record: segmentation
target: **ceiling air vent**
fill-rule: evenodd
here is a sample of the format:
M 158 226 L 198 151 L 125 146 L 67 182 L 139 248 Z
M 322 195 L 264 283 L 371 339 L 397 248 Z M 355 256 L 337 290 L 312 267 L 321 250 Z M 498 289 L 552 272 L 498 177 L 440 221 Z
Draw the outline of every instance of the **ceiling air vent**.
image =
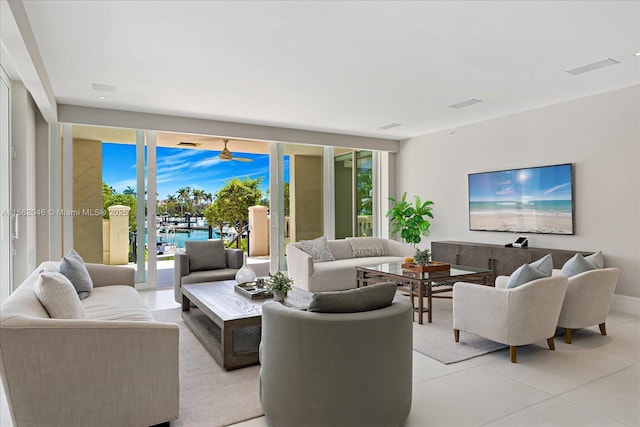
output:
M 595 70 L 620 63 L 620 62 L 610 58 L 593 63 L 582 66 L 567 71 L 565 72 L 573 75 L 577 75 Z
M 401 124 L 393 123 L 389 123 L 389 124 L 379 127 L 375 130 L 378 131 L 387 130 L 401 126 L 402 126 Z
M 459 109 L 483 102 L 484 101 L 477 99 L 473 98 L 456 104 L 450 105 L 449 108 Z
M 92 84 L 92 88 L 93 90 L 109 92 L 115 92 L 117 88 L 116 86 L 103 84 L 93 83 Z
M 200 142 L 181 141 L 176 145 L 180 146 L 189 147 L 197 147 L 203 144 Z

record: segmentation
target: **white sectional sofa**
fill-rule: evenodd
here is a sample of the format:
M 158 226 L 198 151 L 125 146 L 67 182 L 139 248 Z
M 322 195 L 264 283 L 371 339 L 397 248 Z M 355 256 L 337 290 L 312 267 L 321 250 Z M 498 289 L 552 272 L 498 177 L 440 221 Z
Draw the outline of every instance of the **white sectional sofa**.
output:
M 0 370 L 14 426 L 149 426 L 176 420 L 179 412 L 178 329 L 177 324 L 157 322 L 134 287 L 134 269 L 93 264 L 85 264 L 93 282 L 93 289 L 89 297 L 80 300 L 84 313 L 84 319 L 52 319 L 34 292 L 34 284 L 38 279 L 40 270 L 58 271 L 58 262 L 45 262 L 34 271 L 9 297 L 0 308 Z
M 384 248 L 384 256 L 354 258 L 350 242 L 346 240 L 328 240 L 328 244 L 335 261 L 314 262 L 311 256 L 302 250 L 299 243 L 289 243 L 286 248 L 288 269 L 288 275 L 293 278 L 296 287 L 313 292 L 319 292 L 352 289 L 357 287 L 356 266 L 365 266 L 393 262 L 402 262 L 405 257 L 416 255 L 416 249 L 403 243 L 387 239 L 380 239 Z

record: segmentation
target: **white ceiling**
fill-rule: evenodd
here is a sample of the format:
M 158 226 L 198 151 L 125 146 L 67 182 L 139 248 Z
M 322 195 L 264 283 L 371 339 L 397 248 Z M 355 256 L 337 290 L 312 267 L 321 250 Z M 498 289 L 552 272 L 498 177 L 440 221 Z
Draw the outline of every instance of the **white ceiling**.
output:
M 24 1 L 24 6 L 58 103 L 156 113 L 393 139 L 402 139 L 640 83 L 640 30 L 640 2 L 636 1 L 397 1 L 311 2 L 279 1 L 51 1 Z M 621 63 L 574 77 L 564 71 L 611 57 Z M 458 111 L 447 106 L 473 98 L 485 101 Z M 117 86 L 115 93 L 92 90 L 92 83 Z M 376 129 L 391 122 L 403 125 L 383 132 Z

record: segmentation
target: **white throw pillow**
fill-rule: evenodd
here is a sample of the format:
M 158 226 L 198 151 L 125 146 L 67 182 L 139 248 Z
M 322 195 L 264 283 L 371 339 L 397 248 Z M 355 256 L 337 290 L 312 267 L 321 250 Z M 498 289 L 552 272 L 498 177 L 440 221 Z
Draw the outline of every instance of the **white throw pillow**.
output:
M 34 285 L 34 290 L 36 295 L 47 311 L 51 318 L 62 319 L 82 319 L 85 317 L 83 308 L 75 288 L 69 279 L 59 272 L 49 272 L 43 271 Z
M 376 237 L 348 237 L 346 239 L 350 244 L 354 258 L 365 257 L 377 257 L 385 255 L 384 247 L 381 239 Z
M 553 267 L 551 254 L 549 254 L 539 260 L 529 264 L 524 264 L 511 274 L 507 283 L 505 289 L 515 288 L 531 281 L 542 278 L 551 276 Z
M 300 248 L 305 252 L 311 256 L 314 262 L 319 262 L 334 261 L 335 259 L 332 254 L 330 249 L 328 243 L 326 236 L 322 236 L 316 239 L 307 241 L 303 240 L 299 242 Z

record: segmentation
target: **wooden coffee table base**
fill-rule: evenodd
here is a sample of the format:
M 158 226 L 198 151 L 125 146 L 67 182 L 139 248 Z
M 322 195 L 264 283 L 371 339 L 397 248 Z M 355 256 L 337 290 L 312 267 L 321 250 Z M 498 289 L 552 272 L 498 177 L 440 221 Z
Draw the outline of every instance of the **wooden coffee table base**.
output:
M 212 312 L 207 313 L 206 306 L 200 308 L 196 302 L 192 301 L 183 293 L 183 311 L 182 316 L 185 323 L 199 340 L 220 366 L 227 370 L 235 369 L 260 363 L 258 350 L 261 336 L 261 316 L 226 321 L 222 320 Z M 192 302 L 196 307 L 190 307 Z

